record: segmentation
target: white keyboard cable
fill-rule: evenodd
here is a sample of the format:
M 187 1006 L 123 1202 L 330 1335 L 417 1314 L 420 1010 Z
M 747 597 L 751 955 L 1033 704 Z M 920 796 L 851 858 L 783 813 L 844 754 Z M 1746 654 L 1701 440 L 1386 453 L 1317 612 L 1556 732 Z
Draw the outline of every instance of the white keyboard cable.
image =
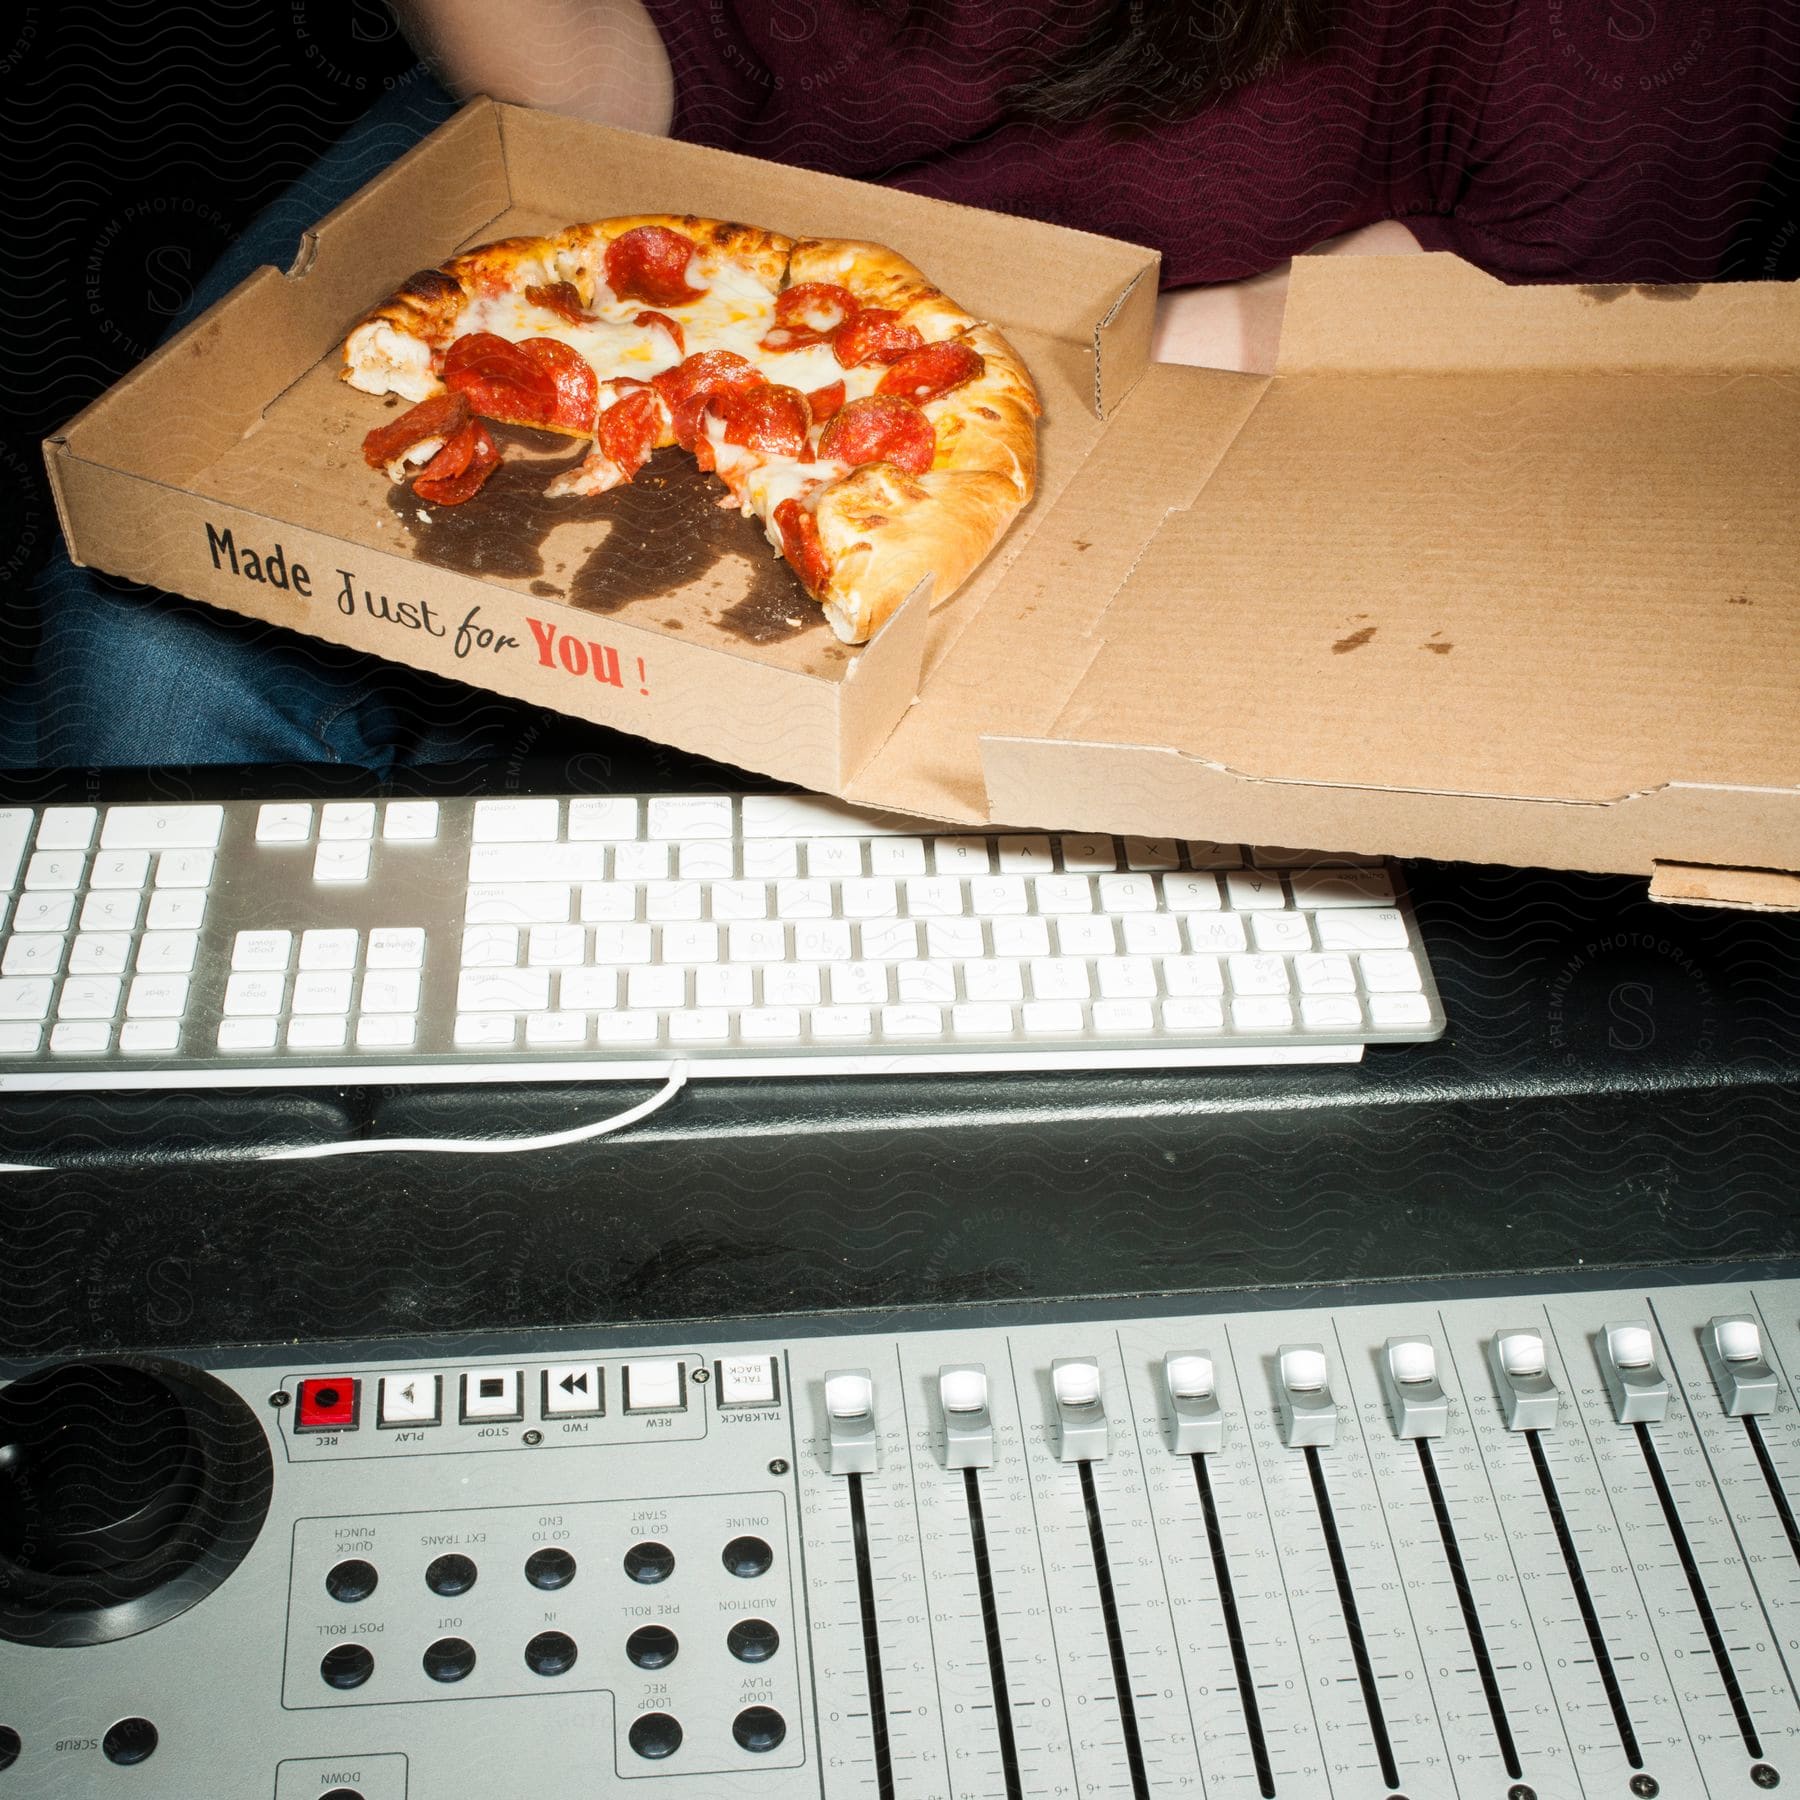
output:
M 552 1149 L 589 1141 L 624 1130 L 662 1109 L 686 1084 L 690 1075 L 686 1061 L 672 1062 L 664 1086 L 647 1100 L 602 1120 L 556 1132 L 489 1139 L 425 1138 L 401 1138 L 350 1140 L 261 1151 L 252 1160 L 293 1161 L 371 1153 L 516 1154 Z M 56 1165 L 0 1164 L 0 1173 L 29 1172 L 55 1172 Z

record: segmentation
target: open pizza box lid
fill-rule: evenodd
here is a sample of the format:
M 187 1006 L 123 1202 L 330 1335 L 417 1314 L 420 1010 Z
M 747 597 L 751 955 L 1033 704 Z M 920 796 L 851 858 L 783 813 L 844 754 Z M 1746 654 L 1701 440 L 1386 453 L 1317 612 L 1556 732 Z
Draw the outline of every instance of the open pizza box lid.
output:
M 287 272 L 264 268 L 49 441 L 46 454 L 73 555 L 121 574 L 882 809 L 956 822 L 1165 835 L 1647 874 L 1660 898 L 1800 909 L 1800 292 L 1776 283 L 1654 290 L 1507 287 L 1450 257 L 1300 259 L 1273 379 L 1150 364 L 1157 259 L 1139 247 L 683 145 L 478 101 L 319 224 Z M 1021 349 L 1044 400 L 1039 495 L 980 572 L 932 615 L 917 596 L 866 647 L 839 646 L 823 626 L 755 643 L 733 622 L 754 569 L 737 555 L 609 612 L 581 606 L 570 569 L 608 537 L 492 567 L 443 565 L 357 454 L 362 432 L 390 415 L 334 378 L 343 330 L 406 275 L 476 241 L 653 209 L 889 242 Z M 278 542 L 286 586 L 247 574 L 252 546 L 260 574 Z

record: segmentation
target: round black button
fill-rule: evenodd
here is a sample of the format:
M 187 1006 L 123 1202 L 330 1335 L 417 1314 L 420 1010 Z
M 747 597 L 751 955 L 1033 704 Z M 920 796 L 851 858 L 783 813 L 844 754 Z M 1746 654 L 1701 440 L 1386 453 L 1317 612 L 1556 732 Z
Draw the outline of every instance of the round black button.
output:
M 340 1788 L 331 1790 L 319 1797 L 319 1800 L 365 1800 L 364 1796 L 358 1794 L 355 1790 L 348 1788 Z
M 0 1726 L 0 1771 L 10 1767 L 18 1758 L 22 1751 L 22 1740 L 17 1730 L 10 1727 Z
M 525 1563 L 525 1578 L 535 1587 L 545 1590 L 556 1590 L 567 1586 L 575 1577 L 577 1563 L 570 1553 L 559 1548 L 547 1548 L 534 1552 Z
M 745 1619 L 733 1624 L 727 1636 L 727 1646 L 731 1654 L 739 1660 L 750 1663 L 756 1663 L 768 1660 L 774 1656 L 780 1645 L 780 1637 L 776 1627 L 768 1621 L 757 1619 Z
M 368 1680 L 374 1669 L 373 1654 L 364 1646 L 355 1642 L 337 1645 L 322 1658 L 320 1666 L 321 1676 L 328 1685 L 340 1689 L 354 1689 Z
M 739 1712 L 733 1723 L 733 1735 L 740 1746 L 751 1752 L 762 1753 L 775 1750 L 785 1738 L 785 1721 L 779 1712 L 767 1706 L 754 1706 Z
M 436 1641 L 427 1648 L 422 1659 L 424 1670 L 433 1680 L 445 1683 L 461 1681 L 474 1669 L 476 1662 L 476 1651 L 465 1639 L 448 1637 Z
M 623 1560 L 625 1571 L 633 1580 L 643 1584 L 655 1584 L 667 1579 L 674 1569 L 675 1561 L 673 1553 L 666 1545 L 655 1542 L 636 1542 L 629 1547 Z
M 374 1592 L 378 1584 L 378 1572 L 372 1564 L 358 1558 L 337 1563 L 326 1573 L 325 1582 L 328 1593 L 342 1603 L 351 1604 L 363 1601 Z
M 684 1734 L 677 1718 L 665 1713 L 646 1713 L 635 1719 L 628 1732 L 629 1745 L 639 1756 L 652 1760 L 661 1760 L 673 1754 L 680 1746 Z
M 729 1541 L 722 1553 L 722 1562 L 729 1572 L 741 1578 L 759 1577 L 768 1571 L 773 1562 L 773 1551 L 766 1541 L 754 1536 L 742 1536 Z
M 110 1762 L 122 1766 L 131 1766 L 147 1761 L 157 1748 L 159 1739 L 157 1730 L 149 1720 L 139 1717 L 130 1717 L 117 1722 L 107 1732 L 102 1741 L 102 1751 Z
M 534 1636 L 526 1646 L 524 1654 L 527 1665 L 535 1674 L 548 1677 L 560 1676 L 573 1667 L 577 1659 L 577 1647 L 573 1639 L 563 1632 L 547 1631 Z
M 627 1656 L 636 1666 L 648 1670 L 662 1669 L 674 1661 L 679 1651 L 679 1643 L 675 1633 L 665 1626 L 644 1626 L 632 1632 L 627 1641 L 626 1650 Z
M 471 1559 L 461 1554 L 451 1553 L 436 1558 L 427 1568 L 425 1578 L 428 1587 L 435 1593 L 444 1597 L 455 1597 L 464 1594 L 475 1584 L 478 1574 L 477 1566 Z

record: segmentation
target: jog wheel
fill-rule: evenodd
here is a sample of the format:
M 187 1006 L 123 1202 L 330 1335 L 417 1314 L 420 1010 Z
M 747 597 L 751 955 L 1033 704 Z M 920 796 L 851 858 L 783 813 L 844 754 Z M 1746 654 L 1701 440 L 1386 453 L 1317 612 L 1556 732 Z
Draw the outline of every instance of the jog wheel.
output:
M 106 1643 L 145 1631 L 185 1611 L 221 1584 L 250 1550 L 266 1517 L 272 1486 L 272 1460 L 264 1429 L 246 1404 L 225 1386 L 196 1368 L 152 1358 L 79 1361 L 53 1366 L 0 1388 L 0 1638 L 27 1645 L 69 1647 Z

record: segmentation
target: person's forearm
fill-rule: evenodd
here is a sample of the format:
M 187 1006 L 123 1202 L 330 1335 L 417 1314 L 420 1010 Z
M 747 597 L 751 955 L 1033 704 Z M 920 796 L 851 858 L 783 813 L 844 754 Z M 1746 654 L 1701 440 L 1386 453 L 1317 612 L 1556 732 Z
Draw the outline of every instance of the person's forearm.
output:
M 1291 262 L 1251 279 L 1173 290 L 1160 296 L 1152 352 L 1155 360 L 1258 373 L 1272 372 L 1279 346 Z M 1401 221 L 1387 220 L 1315 246 L 1313 254 L 1398 254 L 1419 251 L 1420 245 Z
M 673 84 L 668 55 L 642 0 L 389 0 L 410 42 L 449 90 L 463 98 L 481 92 L 496 99 L 555 110 L 604 123 L 657 134 L 667 134 L 673 118 Z

